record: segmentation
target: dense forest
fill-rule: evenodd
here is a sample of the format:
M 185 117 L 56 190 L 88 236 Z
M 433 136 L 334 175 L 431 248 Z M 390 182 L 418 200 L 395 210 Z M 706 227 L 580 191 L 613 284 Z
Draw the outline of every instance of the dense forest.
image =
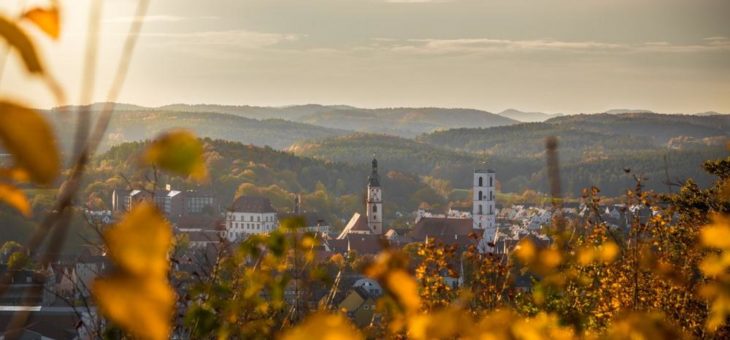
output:
M 491 133 L 493 129 L 451 130 L 434 134 L 442 141 L 444 135 L 453 136 L 455 144 L 468 145 L 470 137 L 478 143 L 488 140 L 495 151 L 479 153 L 439 147 L 428 134 L 417 141 L 382 135 L 358 134 L 296 144 L 289 149 L 298 155 L 365 166 L 370 156 L 374 154 L 391 168 L 447 181 L 454 188 L 469 189 L 472 183 L 468 174 L 475 168 L 484 166 L 495 169 L 502 192 L 522 193 L 527 190 L 547 191 L 544 169 L 544 138 L 557 130 L 550 125 L 542 123 L 532 123 L 494 129 L 494 131 L 510 130 L 497 136 Z M 646 187 L 663 192 L 669 190 L 666 184 L 667 180 L 674 182 L 692 178 L 702 185 L 709 185 L 711 177 L 701 172 L 700 167 L 702 160 L 721 157 L 725 152 L 722 146 L 692 145 L 677 149 L 657 146 L 640 137 L 628 137 L 602 136 L 582 131 L 570 131 L 559 136 L 561 161 L 566 193 L 579 198 L 583 188 L 597 186 L 608 196 L 620 196 L 631 183 L 631 179 L 623 170 L 630 169 L 648 179 Z M 599 143 L 605 143 L 610 146 L 603 146 Z

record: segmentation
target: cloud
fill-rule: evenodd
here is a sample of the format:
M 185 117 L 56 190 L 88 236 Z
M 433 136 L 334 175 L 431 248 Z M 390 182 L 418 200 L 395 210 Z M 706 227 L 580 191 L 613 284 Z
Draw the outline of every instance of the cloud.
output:
M 110 23 L 114 24 L 121 23 L 129 23 L 141 21 L 143 20 L 145 23 L 158 22 L 164 23 L 165 22 L 178 22 L 190 20 L 218 20 L 221 18 L 217 16 L 183 17 L 185 16 L 167 15 L 148 15 L 143 17 L 135 16 L 130 16 L 116 17 L 103 20 L 104 23 Z
M 126 23 L 137 22 L 143 20 L 146 22 L 177 22 L 182 21 L 187 19 L 186 17 L 170 15 L 149 15 L 144 17 L 132 16 L 117 17 L 104 20 L 104 23 Z
M 549 51 L 566 53 L 603 54 L 630 53 L 690 53 L 701 52 L 730 51 L 730 40 L 724 37 L 711 37 L 694 44 L 676 44 L 662 41 L 656 42 L 647 42 L 634 44 L 624 43 L 615 43 L 592 41 L 565 41 L 549 39 L 525 40 L 492 39 L 488 38 L 436 39 L 406 39 L 402 40 L 383 38 L 373 39 L 374 48 L 388 49 L 395 52 L 429 55 L 503 53 L 534 52 L 542 52 Z
M 298 40 L 302 37 L 301 35 L 276 33 L 266 33 L 243 30 L 229 30 L 227 31 L 212 31 L 181 33 L 142 33 L 143 37 L 147 38 L 160 39 L 162 44 L 192 47 L 216 47 L 214 46 L 248 49 L 259 48 L 276 45 L 280 43 Z

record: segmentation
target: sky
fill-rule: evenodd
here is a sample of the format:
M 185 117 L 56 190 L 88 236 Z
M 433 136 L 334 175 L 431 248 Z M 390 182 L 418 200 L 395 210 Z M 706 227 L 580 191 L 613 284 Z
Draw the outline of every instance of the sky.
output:
M 119 101 L 153 107 L 173 103 L 278 106 L 313 103 L 350 105 L 362 107 L 466 107 L 498 112 L 508 108 L 553 113 L 592 113 L 618 108 L 645 109 L 667 113 L 730 112 L 730 1 L 724 0 L 347 0 L 152 0 Z M 46 65 L 66 90 L 69 104 L 81 103 L 80 91 L 91 0 L 62 1 L 62 32 L 59 41 L 50 41 L 28 24 L 23 26 L 36 40 Z M 134 17 L 136 1 L 104 0 L 99 32 L 100 48 L 93 101 L 104 101 L 121 53 L 121 47 Z M 36 107 L 50 107 L 56 104 L 38 79 L 28 77 L 18 65 L 17 55 L 10 53 L 0 84 L 0 92 Z M 7 15 L 17 15 L 19 7 L 6 1 L 0 8 Z M 25 0 L 26 7 L 47 2 Z

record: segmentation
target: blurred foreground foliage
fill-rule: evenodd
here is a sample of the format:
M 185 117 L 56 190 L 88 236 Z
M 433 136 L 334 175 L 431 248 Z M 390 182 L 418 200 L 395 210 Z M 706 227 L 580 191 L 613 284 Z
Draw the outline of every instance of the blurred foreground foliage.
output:
M 524 238 L 510 255 L 480 254 L 471 246 L 459 259 L 451 246 L 426 242 L 415 246 L 415 254 L 389 247 L 373 258 L 336 255 L 325 261 L 316 259 L 317 236 L 302 232 L 303 219 L 284 220 L 280 229 L 222 249 L 208 274 L 177 291 L 171 284 L 189 274 L 171 270 L 171 253 L 175 244 L 170 225 L 153 204 L 141 203 L 128 212 L 121 221 L 103 232 L 104 248 L 114 268 L 95 280 L 91 289 L 110 332 L 98 333 L 121 338 L 164 339 L 174 336 L 197 338 L 228 338 L 341 339 L 384 338 L 565 339 L 582 338 L 635 339 L 728 338 L 730 306 L 730 158 L 705 163 L 705 170 L 718 177 L 714 186 L 704 189 L 688 180 L 675 195 L 658 195 L 644 191 L 640 181 L 626 196 L 626 206 L 641 206 L 653 212 L 649 215 L 631 214 L 631 228 L 621 234 L 601 220 L 595 188 L 586 192 L 584 199 L 595 213 L 580 221 L 565 220 L 557 216 L 549 233 L 552 242 L 544 246 Z M 30 182 L 43 187 L 52 186 L 59 175 L 61 160 L 50 126 L 36 111 L 16 102 L 0 101 L 0 141 L 13 160 L 0 170 L 0 201 L 29 216 L 32 207 L 17 185 Z M 326 298 L 314 306 L 303 303 L 316 287 L 327 287 L 336 293 L 342 272 L 356 270 L 379 282 L 385 293 L 376 304 L 377 320 L 359 329 Z M 206 179 L 202 144 L 189 132 L 170 131 L 148 145 L 140 164 L 199 181 Z M 56 2 L 51 8 L 33 8 L 16 20 L 0 17 L 0 35 L 20 57 L 29 74 L 40 77 L 58 98 L 63 97 L 37 55 L 34 45 L 17 21 L 27 19 L 54 40 L 59 34 Z M 59 187 L 58 210 L 48 214 L 59 222 L 37 226 L 41 234 L 51 233 L 52 243 L 62 242 L 71 211 L 74 177 Z M 21 268 L 38 265 L 33 257 L 37 244 L 8 246 L 13 267 Z M 454 264 L 459 262 L 463 283 L 459 289 L 444 283 L 443 278 L 457 276 Z M 296 300 L 286 299 L 285 291 L 294 286 Z M 530 278 L 530 285 L 517 285 L 517 276 Z M 79 174 L 85 157 L 80 157 L 72 174 Z M 48 265 L 50 257 L 43 256 L 40 263 Z

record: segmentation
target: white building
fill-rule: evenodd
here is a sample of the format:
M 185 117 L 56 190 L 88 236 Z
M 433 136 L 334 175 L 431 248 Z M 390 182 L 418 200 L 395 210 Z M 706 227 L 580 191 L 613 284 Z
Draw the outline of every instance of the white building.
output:
M 475 170 L 473 180 L 473 206 L 472 211 L 473 229 L 484 230 L 483 236 L 478 248 L 483 252 L 490 252 L 494 251 L 494 247 L 490 245 L 496 243 L 496 218 L 495 195 L 495 172 L 492 170 Z
M 257 196 L 240 196 L 233 204 L 232 208 L 226 213 L 224 237 L 232 242 L 244 239 L 253 234 L 267 233 L 275 229 L 278 224 L 277 214 L 271 204 L 270 200 L 266 198 Z

